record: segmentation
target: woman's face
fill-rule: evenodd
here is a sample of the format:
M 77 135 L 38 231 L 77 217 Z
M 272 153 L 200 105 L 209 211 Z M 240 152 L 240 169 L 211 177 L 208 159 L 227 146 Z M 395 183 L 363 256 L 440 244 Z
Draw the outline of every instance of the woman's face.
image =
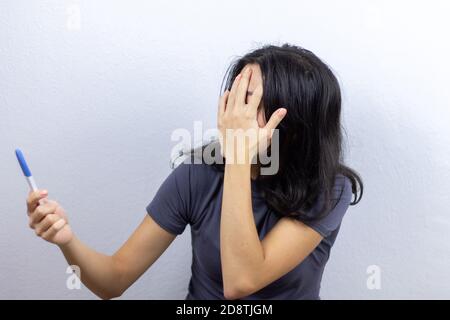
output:
M 258 86 L 263 84 L 262 81 L 262 77 L 261 70 L 258 64 L 249 64 L 245 66 L 247 66 L 251 67 L 252 71 L 252 72 L 248 88 L 247 96 L 247 100 L 249 98 Z M 262 99 L 258 108 L 257 121 L 260 127 L 264 127 L 266 123 L 265 115 L 264 110 L 263 102 Z

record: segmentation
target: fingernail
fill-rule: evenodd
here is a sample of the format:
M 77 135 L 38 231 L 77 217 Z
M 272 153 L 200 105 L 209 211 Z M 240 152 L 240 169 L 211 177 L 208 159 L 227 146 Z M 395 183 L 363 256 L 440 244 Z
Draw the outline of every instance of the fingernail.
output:
M 48 193 L 48 191 L 46 190 L 42 190 L 41 193 L 41 195 L 44 195 Z

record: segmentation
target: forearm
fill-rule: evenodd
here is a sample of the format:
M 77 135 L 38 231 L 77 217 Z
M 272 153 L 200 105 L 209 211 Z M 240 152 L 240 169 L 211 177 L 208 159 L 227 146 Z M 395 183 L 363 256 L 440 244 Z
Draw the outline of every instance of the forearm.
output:
M 117 296 L 121 294 L 122 290 L 120 282 L 120 271 L 114 258 L 114 257 L 102 254 L 90 248 L 80 241 L 78 238 L 74 237 L 67 245 L 59 246 L 69 265 L 77 265 L 80 269 L 80 279 L 85 286 L 102 299 L 109 299 Z
M 251 192 L 251 180 L 250 182 L 251 169 L 251 165 L 241 165 L 229 164 L 225 166 L 220 235 L 222 268 L 224 284 L 224 291 L 234 291 L 238 288 L 251 286 L 251 277 L 255 275 L 264 261 L 264 252 L 257 231 L 253 216 Z

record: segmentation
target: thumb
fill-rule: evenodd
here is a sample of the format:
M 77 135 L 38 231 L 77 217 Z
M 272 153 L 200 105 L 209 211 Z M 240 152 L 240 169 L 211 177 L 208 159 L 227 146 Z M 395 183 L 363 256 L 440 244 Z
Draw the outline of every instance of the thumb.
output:
M 275 129 L 285 116 L 287 113 L 287 109 L 283 108 L 279 108 L 274 112 L 267 123 L 264 129 L 271 130 Z

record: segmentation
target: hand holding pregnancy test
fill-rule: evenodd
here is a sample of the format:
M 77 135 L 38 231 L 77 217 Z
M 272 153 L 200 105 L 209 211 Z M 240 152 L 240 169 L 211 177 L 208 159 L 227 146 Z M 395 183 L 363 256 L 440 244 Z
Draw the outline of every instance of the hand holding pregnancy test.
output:
M 39 190 L 28 166 L 21 150 L 17 149 L 16 148 L 15 153 L 24 175 L 30 188 L 30 192 L 27 199 L 27 208 L 29 219 L 29 226 L 35 230 L 36 235 L 44 239 L 49 242 L 59 245 L 67 244 L 73 237 L 72 231 L 68 223 L 68 220 L 64 210 L 57 202 L 46 198 L 49 193 L 45 190 Z

